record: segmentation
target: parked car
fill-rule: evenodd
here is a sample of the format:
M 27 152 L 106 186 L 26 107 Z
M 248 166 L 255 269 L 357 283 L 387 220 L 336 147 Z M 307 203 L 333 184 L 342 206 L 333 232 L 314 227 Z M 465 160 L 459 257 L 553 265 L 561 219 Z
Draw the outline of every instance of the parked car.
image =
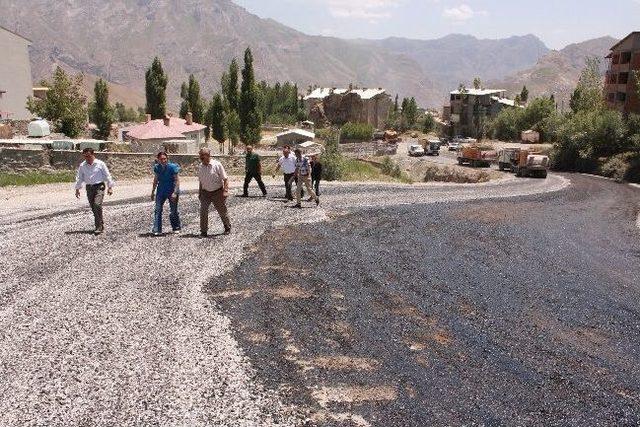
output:
M 410 156 L 417 157 L 424 156 L 425 152 L 422 146 L 420 145 L 414 144 L 409 146 L 408 151 L 408 155 Z
M 448 151 L 458 151 L 460 144 L 457 140 L 452 140 L 448 145 Z

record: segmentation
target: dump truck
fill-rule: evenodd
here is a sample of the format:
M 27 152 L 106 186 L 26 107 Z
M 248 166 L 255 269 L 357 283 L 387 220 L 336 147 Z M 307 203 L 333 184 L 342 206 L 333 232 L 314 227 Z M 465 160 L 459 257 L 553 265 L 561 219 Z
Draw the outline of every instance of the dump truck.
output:
M 473 167 L 489 167 L 492 160 L 495 157 L 494 152 L 486 151 L 482 151 L 479 147 L 473 146 L 459 146 L 457 153 L 457 160 L 459 165 L 468 164 Z
M 384 132 L 384 140 L 388 143 L 398 143 L 402 141 L 397 131 L 388 130 Z
M 498 166 L 501 171 L 508 170 L 515 173 L 519 177 L 535 177 L 546 178 L 548 173 L 549 165 L 550 161 L 548 156 L 544 155 L 520 148 L 507 148 L 502 150 L 498 154 Z

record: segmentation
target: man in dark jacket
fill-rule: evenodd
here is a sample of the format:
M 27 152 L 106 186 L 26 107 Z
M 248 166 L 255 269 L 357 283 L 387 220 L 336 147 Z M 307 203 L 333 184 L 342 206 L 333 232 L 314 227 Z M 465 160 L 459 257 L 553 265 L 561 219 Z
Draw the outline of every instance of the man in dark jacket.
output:
M 312 186 L 314 187 L 316 195 L 319 196 L 320 194 L 319 187 L 322 174 L 322 165 L 318 158 L 316 154 L 311 155 L 311 176 Z
M 246 157 L 245 172 L 246 172 L 243 189 L 243 197 L 248 197 L 248 187 L 251 180 L 255 178 L 262 193 L 264 197 L 267 195 L 267 191 L 261 177 L 261 160 L 259 155 L 253 152 L 253 147 L 250 145 L 246 145 Z

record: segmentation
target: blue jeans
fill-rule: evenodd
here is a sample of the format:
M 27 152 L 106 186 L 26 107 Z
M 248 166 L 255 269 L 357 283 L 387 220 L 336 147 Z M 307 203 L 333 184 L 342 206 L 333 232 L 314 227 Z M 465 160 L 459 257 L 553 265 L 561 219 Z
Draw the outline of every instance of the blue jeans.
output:
M 171 194 L 157 194 L 155 204 L 154 220 L 153 233 L 162 233 L 162 219 L 163 209 L 165 201 L 169 200 L 170 210 L 170 222 L 173 230 L 176 231 L 181 229 L 181 224 L 178 211 L 178 196 L 175 200 L 171 198 Z

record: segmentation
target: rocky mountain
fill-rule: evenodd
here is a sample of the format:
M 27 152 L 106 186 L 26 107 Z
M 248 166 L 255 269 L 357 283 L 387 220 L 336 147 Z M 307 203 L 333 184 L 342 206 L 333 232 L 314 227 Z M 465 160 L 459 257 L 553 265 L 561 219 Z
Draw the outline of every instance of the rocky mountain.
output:
M 571 44 L 559 51 L 551 51 L 540 59 L 534 66 L 516 73 L 505 78 L 490 82 L 491 86 L 507 89 L 513 94 L 518 93 L 525 84 L 530 92 L 530 96 L 550 96 L 552 93 L 561 108 L 563 104 L 568 107 L 568 101 L 577 83 L 587 57 L 597 57 L 602 59 L 608 53 L 610 48 L 619 40 L 610 37 L 603 37 L 575 44 Z M 605 72 L 605 63 L 603 59 L 601 69 Z
M 531 66 L 549 50 L 534 36 L 515 37 L 502 40 L 478 40 L 470 36 L 453 35 L 430 41 L 394 38 L 378 41 L 351 40 L 307 35 L 269 19 L 261 19 L 229 0 L 0 0 L 0 24 L 33 40 L 32 56 L 34 81 L 49 76 L 55 65 L 87 74 L 87 90 L 98 76 L 112 83 L 112 97 L 131 105 L 142 105 L 144 101 L 144 73 L 154 56 L 159 56 L 170 78 L 169 98 L 172 108 L 177 109 L 180 85 L 190 73 L 196 74 L 208 97 L 218 88 L 220 75 L 234 56 L 240 58 L 245 48 L 250 45 L 254 53 L 257 77 L 269 81 L 295 81 L 302 89 L 314 84 L 322 86 L 345 86 L 351 83 L 364 87 L 383 87 L 402 96 L 415 96 L 422 105 L 441 106 L 448 91 L 462 81 L 470 82 L 475 76 L 497 79 Z

